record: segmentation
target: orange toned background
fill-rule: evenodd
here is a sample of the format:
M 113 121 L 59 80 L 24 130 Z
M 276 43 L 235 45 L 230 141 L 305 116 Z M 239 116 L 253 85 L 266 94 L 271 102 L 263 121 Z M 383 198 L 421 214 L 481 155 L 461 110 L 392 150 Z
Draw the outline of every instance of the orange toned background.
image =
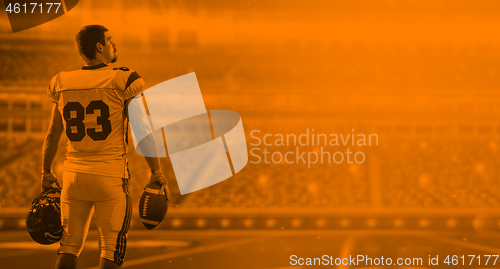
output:
M 308 127 L 318 133 L 350 133 L 379 134 L 379 146 L 351 148 L 366 153 L 364 164 L 317 164 L 308 169 L 306 164 L 249 164 L 237 175 L 219 184 L 191 194 L 180 196 L 173 173 L 164 159 L 164 164 L 174 196 L 172 214 L 182 216 L 257 215 L 267 217 L 284 214 L 291 218 L 303 216 L 341 218 L 353 215 L 360 218 L 360 228 L 373 228 L 364 220 L 388 217 L 387 228 L 401 228 L 393 219 L 416 218 L 408 228 L 428 228 L 425 219 L 445 216 L 435 227 L 472 229 L 474 220 L 481 214 L 494 214 L 500 204 L 498 179 L 499 173 L 500 52 L 500 2 L 496 1 L 263 1 L 109 1 L 83 0 L 66 15 L 37 27 L 13 35 L 5 12 L 0 12 L 0 135 L 0 208 L 8 215 L 19 208 L 24 212 L 39 191 L 42 140 L 48 125 L 50 102 L 44 93 L 49 80 L 60 71 L 78 69 L 83 63 L 74 48 L 74 36 L 81 27 L 88 24 L 103 24 L 108 28 L 118 49 L 118 65 L 133 68 L 144 78 L 147 87 L 189 72 L 196 72 L 207 109 L 226 109 L 236 111 L 241 115 L 248 142 L 252 142 L 249 133 L 253 130 L 261 130 L 263 134 L 303 134 Z M 145 161 L 130 146 L 131 189 L 135 205 L 150 174 Z M 65 150 L 61 150 L 53 168 L 61 176 Z M 267 147 L 271 151 L 287 152 L 286 147 Z M 312 221 L 309 228 L 324 228 Z M 331 228 L 344 227 L 336 221 Z M 313 146 L 300 150 L 317 151 Z M 345 151 L 345 147 L 328 149 Z

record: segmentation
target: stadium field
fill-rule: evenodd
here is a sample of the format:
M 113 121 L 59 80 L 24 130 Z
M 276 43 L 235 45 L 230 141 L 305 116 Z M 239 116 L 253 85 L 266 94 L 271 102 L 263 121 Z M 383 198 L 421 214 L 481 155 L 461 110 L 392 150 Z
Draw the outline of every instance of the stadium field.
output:
M 76 4 L 58 17 L 32 28 L 15 32 L 9 19 L 17 13 L 0 12 L 0 269 L 55 268 L 59 243 L 47 246 L 38 244 L 30 238 L 26 228 L 26 215 L 34 198 L 40 194 L 43 144 L 49 125 L 53 103 L 47 94 L 49 83 L 59 72 L 80 69 L 85 62 L 75 48 L 76 35 L 84 25 L 101 24 L 108 28 L 116 44 L 118 59 L 113 68 L 134 70 L 143 78 L 145 94 L 156 85 L 194 72 L 206 112 L 229 110 L 241 115 L 249 162 L 237 173 L 233 164 L 230 178 L 200 190 L 181 194 L 182 178 L 174 170 L 171 154 L 160 163 L 172 195 L 167 216 L 158 227 L 150 231 L 144 228 L 138 211 L 140 198 L 151 177 L 151 168 L 136 149 L 132 132 L 128 134 L 129 190 L 133 210 L 124 268 L 214 269 L 369 268 L 500 268 L 500 74 L 500 36 L 492 34 L 500 27 L 500 1 L 431 0 L 279 1 L 256 0 L 138 1 L 64 0 Z M 94 219 L 79 262 L 79 269 L 97 269 L 99 258 L 98 236 Z M 61 180 L 63 176 L 67 139 L 66 133 L 61 139 L 51 170 Z M 202 132 L 201 126 L 194 124 L 178 129 L 178 134 Z M 85 124 L 99 125 L 96 117 L 86 113 Z M 211 123 L 213 140 L 223 139 L 228 153 L 227 136 L 217 137 Z M 167 150 L 188 144 L 168 141 Z M 196 173 L 194 158 L 185 163 Z M 192 101 L 177 103 L 189 110 Z M 157 101 L 165 106 L 171 100 Z M 228 154 L 229 163 L 236 159 Z
M 335 259 L 345 264 L 340 268 L 357 268 L 370 267 L 382 267 L 382 257 L 386 267 L 390 258 L 393 268 L 495 268 L 500 267 L 500 260 L 495 261 L 500 251 L 500 236 L 493 234 L 482 235 L 474 232 L 454 232 L 432 231 L 357 230 L 341 231 L 336 230 L 268 231 L 223 231 L 217 230 L 195 231 L 171 231 L 161 230 L 155 231 L 134 230 L 130 232 L 128 252 L 123 268 L 265 268 L 269 269 L 288 268 L 306 268 L 311 266 L 297 264 L 308 259 L 320 258 L 324 266 L 335 266 Z M 56 258 L 57 245 L 43 246 L 34 243 L 24 231 L 0 232 L 0 263 L 3 268 L 53 268 Z M 79 268 L 97 268 L 98 260 L 97 233 L 92 229 L 79 262 Z M 438 264 L 429 265 L 429 258 L 437 258 Z M 328 256 L 327 260 L 334 264 L 325 264 L 324 255 Z M 339 259 L 351 257 L 349 262 Z M 448 256 L 450 265 L 446 264 Z M 320 266 L 317 259 L 316 266 Z M 397 265 L 398 261 L 404 265 Z

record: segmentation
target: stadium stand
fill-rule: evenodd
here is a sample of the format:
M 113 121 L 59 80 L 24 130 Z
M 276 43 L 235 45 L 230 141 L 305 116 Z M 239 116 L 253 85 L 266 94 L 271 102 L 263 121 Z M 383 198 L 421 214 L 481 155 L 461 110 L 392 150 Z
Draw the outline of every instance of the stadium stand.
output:
M 366 164 L 322 164 L 309 168 L 305 165 L 273 164 L 247 164 L 243 171 L 231 178 L 207 189 L 180 196 L 173 174 L 166 160 L 162 165 L 167 172 L 173 195 L 172 205 L 176 208 L 200 212 L 206 209 L 214 215 L 219 209 L 231 218 L 243 207 L 248 212 L 271 210 L 295 213 L 298 208 L 342 211 L 335 217 L 335 228 L 349 226 L 343 218 L 352 211 L 405 213 L 407 209 L 429 212 L 463 211 L 481 209 L 495 210 L 500 206 L 498 178 L 499 174 L 500 128 L 496 115 L 500 112 L 500 96 L 498 92 L 500 51 L 496 45 L 473 40 L 447 44 L 430 41 L 409 45 L 399 44 L 365 44 L 357 42 L 342 42 L 334 38 L 285 38 L 266 43 L 261 40 L 236 40 L 224 45 L 193 30 L 152 28 L 145 36 L 127 36 L 130 31 L 118 33 L 120 64 L 133 68 L 143 76 L 148 87 L 185 73 L 196 72 L 207 109 L 231 109 L 241 114 L 247 138 L 252 130 L 273 133 L 301 133 L 307 128 L 317 128 L 326 133 L 359 132 L 380 134 L 380 146 L 366 148 Z M 39 189 L 42 139 L 46 129 L 51 104 L 45 94 L 45 88 L 51 77 L 61 71 L 79 68 L 81 62 L 74 49 L 72 32 L 66 39 L 41 31 L 27 33 L 19 39 L 2 39 L 0 46 L 0 147 L 0 208 L 7 209 L 27 208 Z M 149 174 L 146 162 L 130 147 L 131 193 L 136 205 Z M 234 8 L 243 19 L 234 23 L 244 25 L 247 11 L 233 6 L 234 1 L 220 1 L 220 6 Z M 426 212 L 411 220 L 415 227 L 427 227 Z M 413 1 L 401 1 L 390 7 L 413 10 Z M 458 219 L 443 217 L 444 226 L 462 225 Z M 56 172 L 60 177 L 64 151 L 56 159 Z M 206 227 L 197 217 L 192 215 L 191 227 Z M 280 227 L 280 223 L 270 226 L 267 216 L 260 221 L 264 227 Z M 341 12 L 352 12 L 346 4 L 336 7 Z M 310 227 L 322 227 L 320 219 L 313 219 Z M 370 219 L 362 219 L 363 227 L 377 223 Z M 271 151 L 287 152 L 286 147 L 270 147 Z M 180 223 L 175 216 L 169 227 L 176 228 Z M 288 18 L 285 12 L 270 21 Z M 247 227 L 243 218 L 239 217 L 239 226 Z M 466 11 L 469 7 L 453 6 L 458 10 Z M 285 220 L 291 228 L 295 218 Z M 201 8 L 195 5 L 187 7 L 190 11 Z M 339 18 L 341 22 L 352 23 L 344 18 Z M 137 51 L 138 44 L 146 48 Z M 98 1 L 89 1 L 99 7 Z

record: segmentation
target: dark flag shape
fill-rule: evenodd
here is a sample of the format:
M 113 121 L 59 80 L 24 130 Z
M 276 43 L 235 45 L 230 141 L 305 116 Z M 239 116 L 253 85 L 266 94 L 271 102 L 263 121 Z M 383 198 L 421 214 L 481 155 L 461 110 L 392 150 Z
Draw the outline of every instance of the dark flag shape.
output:
M 50 2 L 37 0 L 21 1 L 4 0 L 5 9 L 8 15 L 12 30 L 15 33 L 21 31 L 43 24 L 61 16 L 75 7 L 79 1 L 77 0 L 55 0 Z

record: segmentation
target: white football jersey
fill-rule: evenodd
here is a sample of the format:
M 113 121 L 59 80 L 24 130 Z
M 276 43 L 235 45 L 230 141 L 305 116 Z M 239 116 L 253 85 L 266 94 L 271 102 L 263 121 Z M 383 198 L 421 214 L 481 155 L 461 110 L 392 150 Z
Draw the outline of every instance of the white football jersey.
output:
M 136 72 L 125 67 L 114 68 L 104 64 L 94 66 L 84 67 L 80 70 L 61 72 L 53 77 L 48 88 L 48 95 L 58 106 L 59 111 L 62 115 L 65 132 L 68 139 L 66 158 L 64 169 L 69 171 L 117 177 L 128 178 L 128 173 L 126 156 L 128 139 L 127 137 L 128 123 L 125 107 L 125 101 L 132 98 L 141 92 L 144 86 L 144 81 Z

